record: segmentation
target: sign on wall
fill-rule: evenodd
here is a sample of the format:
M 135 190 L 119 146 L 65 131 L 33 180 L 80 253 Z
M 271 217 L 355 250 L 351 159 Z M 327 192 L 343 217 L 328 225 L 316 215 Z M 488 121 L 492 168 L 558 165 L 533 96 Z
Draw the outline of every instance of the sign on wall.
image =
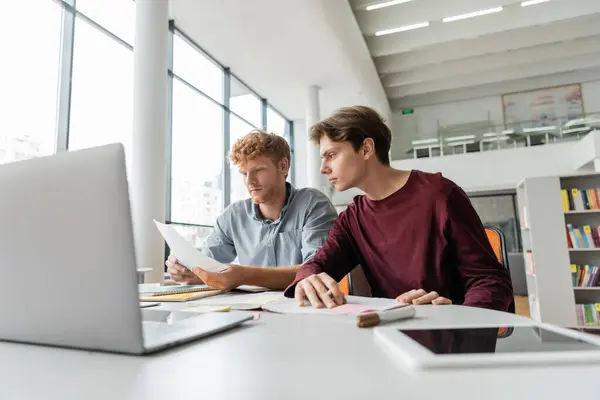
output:
M 547 126 L 554 125 L 559 119 L 565 122 L 569 120 L 582 117 L 584 112 L 581 84 L 571 84 L 550 88 L 533 90 L 529 91 L 506 94 L 502 96 L 503 109 L 504 113 L 504 121 L 507 128 L 514 127 L 516 122 L 531 122 L 524 124 L 518 124 L 523 126 L 532 127 Z

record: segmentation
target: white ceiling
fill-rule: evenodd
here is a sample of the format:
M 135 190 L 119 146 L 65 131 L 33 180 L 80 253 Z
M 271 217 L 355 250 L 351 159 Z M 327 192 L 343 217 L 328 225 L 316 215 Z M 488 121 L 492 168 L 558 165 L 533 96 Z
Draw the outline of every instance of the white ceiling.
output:
M 367 12 L 365 7 L 385 0 L 350 0 L 357 21 L 364 36 L 393 110 L 404 108 L 493 95 L 551 85 L 600 79 L 600 0 L 555 0 L 522 8 L 519 0 L 417 0 Z M 443 18 L 490 8 L 504 6 L 503 12 L 443 24 Z M 375 37 L 377 31 L 428 21 L 429 27 Z
M 170 13 L 177 26 L 223 65 L 230 67 L 233 72 L 263 97 L 268 98 L 271 103 L 288 118 L 296 120 L 305 118 L 309 86 L 316 85 L 321 88 L 321 113 L 324 117 L 336 108 L 347 105 L 362 104 L 374 107 L 390 119 L 389 104 L 366 45 L 347 1 L 309 0 L 170 0 Z

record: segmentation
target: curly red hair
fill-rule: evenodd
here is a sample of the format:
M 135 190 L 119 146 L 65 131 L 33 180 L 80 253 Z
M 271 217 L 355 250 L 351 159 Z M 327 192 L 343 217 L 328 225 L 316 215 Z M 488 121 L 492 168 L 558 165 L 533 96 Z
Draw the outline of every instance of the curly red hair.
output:
M 252 131 L 240 139 L 236 141 L 232 147 L 230 154 L 230 159 L 234 165 L 238 165 L 261 156 L 266 156 L 272 159 L 275 164 L 279 163 L 284 157 L 290 162 L 291 156 L 291 150 L 286 140 L 282 137 L 273 133 L 269 133 L 265 131 L 256 129 Z

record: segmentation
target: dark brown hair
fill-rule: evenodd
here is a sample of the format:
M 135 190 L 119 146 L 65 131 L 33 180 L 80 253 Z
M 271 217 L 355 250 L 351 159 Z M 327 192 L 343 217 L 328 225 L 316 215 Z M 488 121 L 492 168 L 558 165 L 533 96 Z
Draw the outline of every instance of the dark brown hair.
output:
M 386 165 L 390 165 L 389 152 L 391 144 L 391 132 L 385 123 L 383 118 L 373 109 L 365 106 L 354 106 L 341 108 L 335 111 L 333 115 L 324 120 L 313 125 L 310 130 L 310 137 L 313 142 L 317 144 L 323 136 L 327 136 L 331 140 L 335 142 L 349 141 L 356 152 L 360 149 L 365 139 L 370 138 L 374 141 L 376 156 L 380 162 Z
M 238 165 L 261 156 L 266 156 L 272 159 L 276 165 L 281 159 L 286 158 L 290 163 L 291 155 L 290 147 L 284 138 L 273 133 L 268 133 L 262 130 L 255 129 L 248 134 L 236 141 L 231 150 L 230 157 L 234 165 Z

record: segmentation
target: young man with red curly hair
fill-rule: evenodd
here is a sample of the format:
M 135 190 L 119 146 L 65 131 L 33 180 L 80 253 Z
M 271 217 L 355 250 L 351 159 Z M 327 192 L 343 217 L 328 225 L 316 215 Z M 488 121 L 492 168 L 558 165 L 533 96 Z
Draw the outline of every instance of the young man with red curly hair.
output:
M 215 288 L 228 290 L 241 285 L 252 285 L 275 289 L 284 289 L 292 282 L 302 263 L 310 259 L 326 239 L 337 213 L 328 198 L 318 190 L 309 188 L 296 189 L 286 181 L 290 166 L 291 152 L 286 140 L 275 134 L 255 130 L 237 141 L 232 148 L 230 156 L 232 163 L 237 166 L 251 198 L 233 203 L 218 217 L 213 232 L 204 244 L 204 250 L 207 255 L 223 263 L 230 264 L 237 258 L 240 265 L 232 265 L 222 273 L 211 273 L 196 267 L 191 271 L 177 263 L 176 255 L 171 255 L 166 263 L 171 278 L 177 282 L 189 284 L 205 283 Z
M 498 262 L 485 233 L 482 223 L 464 191 L 453 182 L 441 175 L 414 170 L 397 170 L 390 166 L 389 153 L 391 142 L 391 132 L 379 114 L 370 107 L 344 107 L 311 128 L 311 139 L 320 145 L 322 162 L 321 171 L 340 192 L 356 186 L 366 194 L 358 196 L 337 219 L 326 242 L 313 258 L 304 264 L 293 283 L 284 293 L 290 297 L 295 296 L 301 306 L 306 299 L 315 307 L 334 307 L 344 302 L 344 298 L 336 283 L 360 263 L 369 283 L 374 297 L 396 298 L 400 301 L 417 304 L 459 304 L 507 311 L 514 307 L 512 287 L 508 271 Z

